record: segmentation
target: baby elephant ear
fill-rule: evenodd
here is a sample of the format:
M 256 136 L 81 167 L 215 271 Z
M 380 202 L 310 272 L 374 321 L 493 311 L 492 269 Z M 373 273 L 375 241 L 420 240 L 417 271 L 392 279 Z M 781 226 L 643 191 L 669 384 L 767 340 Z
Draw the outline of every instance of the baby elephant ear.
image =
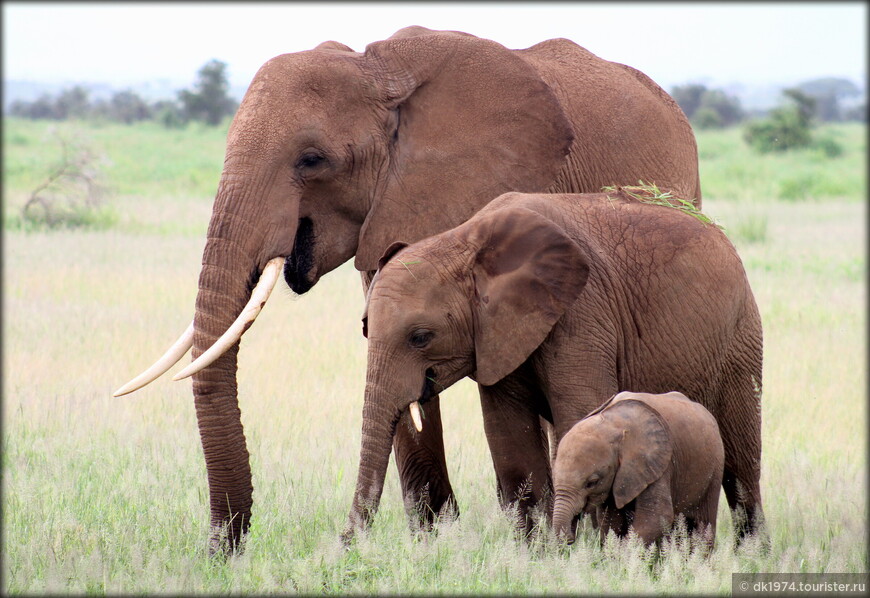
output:
M 396 241 L 389 246 L 378 261 L 377 266 L 377 270 L 371 280 L 368 284 L 368 288 L 366 294 L 366 302 L 362 318 L 362 332 L 364 337 L 368 339 L 368 302 L 371 296 L 371 292 L 375 284 L 379 272 L 389 261 L 394 255 L 409 245 L 406 242 Z
M 385 251 L 378 261 L 377 266 L 378 270 L 382 269 L 385 264 L 389 262 L 392 257 L 401 250 L 408 246 L 409 244 L 401 241 L 396 241 L 389 246 Z
M 469 244 L 478 248 L 472 270 L 474 289 L 473 305 L 476 360 L 475 380 L 484 385 L 492 385 L 517 368 L 543 341 L 586 284 L 589 268 L 586 255 L 576 243 L 554 222 L 531 210 L 524 208 L 507 208 L 492 211 L 470 221 L 466 225 Z
M 617 402 L 605 411 L 611 416 L 618 417 L 624 431 L 619 453 L 619 465 L 614 478 L 613 491 L 616 507 L 620 509 L 633 500 L 651 484 L 661 478 L 668 468 L 671 462 L 673 451 L 669 428 L 663 419 L 652 407 L 638 400 L 630 399 Z

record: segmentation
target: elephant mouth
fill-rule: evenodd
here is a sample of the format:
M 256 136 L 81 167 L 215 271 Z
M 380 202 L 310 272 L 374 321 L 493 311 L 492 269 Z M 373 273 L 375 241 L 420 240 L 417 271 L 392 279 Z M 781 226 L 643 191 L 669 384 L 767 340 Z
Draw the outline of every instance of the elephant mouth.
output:
M 313 221 L 309 217 L 304 217 L 299 220 L 292 252 L 285 260 L 283 271 L 283 276 L 289 287 L 295 293 L 301 295 L 310 290 L 316 284 L 316 279 L 313 274 L 314 268 L 314 253 L 315 237 Z
M 435 387 L 436 371 L 432 368 L 427 368 L 424 375 L 423 385 L 417 402 L 420 404 L 424 404 L 428 401 L 436 394 Z

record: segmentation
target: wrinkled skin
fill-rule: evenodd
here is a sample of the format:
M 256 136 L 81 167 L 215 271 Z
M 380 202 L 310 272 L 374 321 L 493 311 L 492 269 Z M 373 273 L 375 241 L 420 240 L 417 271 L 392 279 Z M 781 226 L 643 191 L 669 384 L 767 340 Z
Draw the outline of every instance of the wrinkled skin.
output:
M 611 529 L 618 536 L 625 536 L 631 527 L 646 545 L 658 541 L 670 531 L 678 514 L 684 515 L 688 533 L 698 533 L 706 546 L 711 550 L 715 537 L 716 518 L 723 470 L 724 452 L 716 421 L 706 409 L 677 392 L 660 395 L 624 392 L 617 395 L 572 427 L 560 442 L 553 470 L 555 493 L 552 525 L 557 535 L 573 544 L 575 517 L 581 513 L 595 513 L 602 543 Z
M 424 402 L 431 389 L 444 389 L 468 374 L 477 381 L 485 405 L 484 424 L 503 500 L 519 501 L 520 523 L 531 529 L 530 511 L 552 492 L 550 465 L 538 418 L 552 422 L 558 443 L 574 424 L 621 390 L 654 393 L 677 391 L 700 403 L 716 417 L 724 446 L 724 473 L 720 477 L 740 535 L 757 528 L 762 516 L 760 494 L 762 334 L 760 319 L 742 264 L 730 242 L 718 228 L 676 209 L 640 202 L 621 192 L 608 194 L 558 195 L 508 193 L 494 200 L 463 225 L 406 247 L 399 243 L 388 249 L 370 288 L 364 324 L 369 343 L 359 476 L 345 538 L 366 527 L 379 501 L 393 434 L 413 400 Z
M 305 293 L 325 274 L 353 257 L 366 285 L 380 255 L 395 240 L 415 241 L 458 225 L 499 194 L 508 191 L 596 191 L 606 184 L 636 184 L 640 178 L 700 202 L 696 144 L 689 124 L 675 102 L 647 77 L 630 67 L 604 61 L 567 40 L 551 40 L 524 50 L 509 50 L 493 42 L 457 32 L 435 32 L 412 26 L 357 53 L 337 42 L 327 42 L 310 51 L 278 56 L 265 63 L 254 77 L 228 133 L 226 155 L 203 254 L 194 322 L 193 357 L 201 355 L 240 313 L 267 261 L 286 257 L 284 276 L 294 292 Z M 237 404 L 237 344 L 193 378 L 193 391 L 209 482 L 212 527 L 211 550 L 217 550 L 222 529 L 233 548 L 250 525 L 253 488 L 248 453 Z M 427 414 L 431 424 L 422 435 L 411 437 L 401 426 L 394 442 L 406 503 L 420 505 L 425 519 L 453 500 L 440 432 L 438 398 L 432 397 Z

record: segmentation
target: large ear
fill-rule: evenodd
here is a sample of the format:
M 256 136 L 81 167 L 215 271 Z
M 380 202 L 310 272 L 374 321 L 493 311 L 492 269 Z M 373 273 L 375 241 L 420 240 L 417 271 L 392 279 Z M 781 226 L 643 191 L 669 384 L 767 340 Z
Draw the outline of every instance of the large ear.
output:
M 614 478 L 613 491 L 616 507 L 621 510 L 628 502 L 633 500 L 651 484 L 660 479 L 671 464 L 673 449 L 669 428 L 660 415 L 650 405 L 634 399 L 626 399 L 614 403 L 606 412 L 612 417 L 619 417 L 624 429 L 619 452 L 619 465 Z
M 364 55 L 364 65 L 386 105 L 398 113 L 398 124 L 390 150 L 390 168 L 362 226 L 355 261 L 357 270 L 374 271 L 378 257 L 399 233 L 409 243 L 458 226 L 503 191 L 543 191 L 553 182 L 565 159 L 575 134 L 555 95 L 529 63 L 496 42 L 454 32 L 438 32 L 416 27 L 399 31 L 393 38 L 368 45 Z
M 587 281 L 589 268 L 586 254 L 559 226 L 532 210 L 516 207 L 489 211 L 472 220 L 456 231 L 476 252 L 472 273 L 474 284 L 473 308 L 476 361 L 475 380 L 484 385 L 492 385 L 518 367 L 544 340 L 555 324 L 580 293 Z
M 368 306 L 372 290 L 377 280 L 380 271 L 389 261 L 394 255 L 409 245 L 406 242 L 396 241 L 386 249 L 384 253 L 378 261 L 377 267 L 377 271 L 371 281 L 366 292 L 366 297 L 365 306 L 362 318 L 362 330 L 364 338 L 368 338 L 367 329 L 367 318 Z

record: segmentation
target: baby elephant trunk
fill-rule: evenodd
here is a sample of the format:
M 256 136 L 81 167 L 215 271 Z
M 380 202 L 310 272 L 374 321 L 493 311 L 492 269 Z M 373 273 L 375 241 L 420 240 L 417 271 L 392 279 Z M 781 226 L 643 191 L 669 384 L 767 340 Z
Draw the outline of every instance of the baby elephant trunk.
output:
M 577 502 L 569 499 L 557 492 L 554 508 L 553 517 L 553 527 L 557 538 L 565 540 L 570 545 L 574 543 L 575 539 L 575 518 L 577 514 L 581 512 L 584 505 L 577 505 Z
M 367 389 L 363 412 L 362 439 L 358 477 L 347 527 L 342 535 L 342 540 L 346 543 L 353 537 L 356 531 L 367 529 L 378 507 L 388 466 L 394 432 L 400 413 L 391 408 L 392 399 L 382 396 L 383 392 L 369 392 Z

